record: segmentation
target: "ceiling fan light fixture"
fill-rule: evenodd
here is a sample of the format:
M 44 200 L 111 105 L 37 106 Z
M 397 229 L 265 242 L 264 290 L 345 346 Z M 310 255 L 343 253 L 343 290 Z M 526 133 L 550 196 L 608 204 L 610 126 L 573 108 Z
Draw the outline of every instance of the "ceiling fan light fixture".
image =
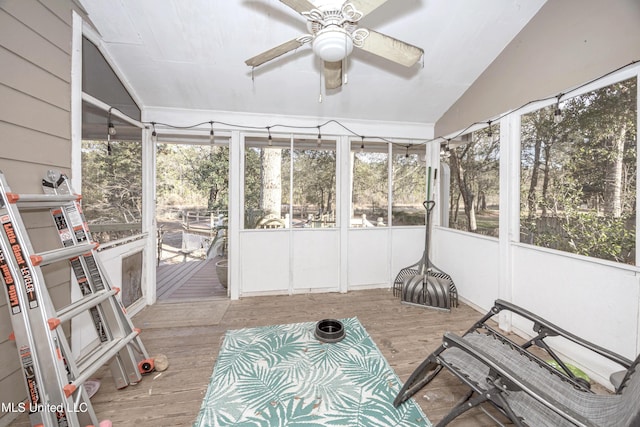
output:
M 323 60 L 329 62 L 334 62 L 341 61 L 353 51 L 353 40 L 351 35 L 343 29 L 338 27 L 330 27 L 322 30 L 317 33 L 313 41 L 313 52 Z

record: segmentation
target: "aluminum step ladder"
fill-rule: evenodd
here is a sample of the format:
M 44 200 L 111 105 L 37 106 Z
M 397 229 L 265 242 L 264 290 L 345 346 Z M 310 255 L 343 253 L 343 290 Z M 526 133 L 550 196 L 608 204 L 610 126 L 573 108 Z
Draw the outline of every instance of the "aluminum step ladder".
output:
M 134 328 L 116 295 L 120 290 L 111 286 L 95 252 L 97 244 L 93 242 L 80 204 L 80 196 L 73 193 L 67 177 L 51 171 L 42 182 L 45 194 L 16 194 L 11 191 L 3 174 L 0 170 L 0 273 L 3 280 L 13 329 L 12 338 L 16 343 L 29 398 L 24 404 L 32 426 L 109 426 L 109 421 L 98 422 L 84 384 L 100 368 L 108 362 L 117 388 L 122 388 L 139 382 L 144 374 L 152 371 L 154 367 L 139 336 L 139 329 Z M 48 292 L 42 267 L 59 262 L 69 262 L 83 297 L 66 307 L 56 309 Z M 22 218 L 22 211 L 50 210 L 62 247 L 57 249 L 35 253 Z M 89 313 L 97 336 L 96 344 L 76 360 L 73 356 L 63 325 L 82 313 Z

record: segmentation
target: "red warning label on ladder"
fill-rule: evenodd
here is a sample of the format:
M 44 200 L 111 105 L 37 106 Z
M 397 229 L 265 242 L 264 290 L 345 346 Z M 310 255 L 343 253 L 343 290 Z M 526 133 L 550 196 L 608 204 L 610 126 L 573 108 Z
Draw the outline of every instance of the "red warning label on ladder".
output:
M 33 276 L 26 260 L 20 244 L 17 239 L 13 225 L 8 215 L 2 217 L 1 222 L 14 256 L 23 279 L 25 291 L 27 295 L 29 306 L 32 309 L 38 307 L 38 303 L 35 288 Z
M 9 305 L 11 309 L 11 313 L 15 315 L 21 312 L 19 301 L 17 293 L 16 285 L 8 265 L 4 254 L 1 248 L 0 250 L 0 269 L 7 291 Z

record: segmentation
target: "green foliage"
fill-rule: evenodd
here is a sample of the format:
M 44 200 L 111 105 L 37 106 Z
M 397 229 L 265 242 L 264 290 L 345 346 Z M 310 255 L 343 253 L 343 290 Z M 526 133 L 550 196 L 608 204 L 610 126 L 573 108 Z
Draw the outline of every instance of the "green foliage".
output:
M 245 205 L 245 211 L 250 212 L 250 211 L 260 209 L 261 191 L 261 177 L 260 166 L 261 156 L 260 149 L 256 148 L 247 148 L 245 152 L 245 169 L 244 173 L 245 185 L 244 189 Z M 252 225 L 255 226 L 255 220 Z M 249 226 L 246 223 L 245 226 Z
M 381 153 L 363 152 L 354 155 L 353 170 L 352 202 L 355 214 L 365 213 L 371 217 L 378 216 L 386 217 L 387 213 L 388 199 L 388 154 L 380 152 Z
M 89 223 L 137 223 L 141 222 L 142 196 L 141 157 L 141 144 L 137 142 L 115 141 L 110 143 L 111 148 L 110 155 L 105 141 L 82 141 L 82 177 L 83 209 Z
M 229 151 L 227 146 L 189 145 L 159 144 L 156 157 L 157 161 L 157 203 L 161 206 L 202 206 L 211 211 L 227 209 L 228 201 Z
M 635 232 L 627 228 L 627 222 L 625 218 L 603 217 L 591 212 L 587 213 L 577 213 L 565 226 L 565 230 L 568 236 L 568 243 L 575 253 L 588 256 L 622 262 L 635 261 L 630 255 L 634 254 L 635 240 Z
M 318 208 L 322 212 L 330 212 L 335 208 L 336 188 L 336 152 L 333 150 L 294 150 L 294 178 L 293 182 L 294 186 L 293 199 L 294 205 L 312 205 Z
M 204 194 L 208 194 L 207 203 L 207 209 L 211 211 L 218 209 L 226 210 L 228 206 L 229 168 L 229 151 L 227 147 L 213 146 L 215 147 L 203 147 L 192 160 L 193 167 L 187 172 L 187 179 L 194 185 L 195 189 Z
M 634 220 L 623 217 L 599 216 L 593 212 L 586 212 L 572 211 L 563 218 L 551 217 L 535 219 L 522 218 L 522 231 L 531 240 L 528 242 L 536 245 L 592 257 L 626 263 L 635 263 L 635 241 Z
M 571 372 L 576 378 L 580 378 L 590 383 L 590 379 L 586 373 L 572 364 L 565 363 L 565 365 Z M 547 363 L 555 368 L 560 371 L 563 372 L 563 368 L 561 367 L 559 363 L 554 360 L 548 360 Z
M 424 161 L 420 161 L 419 156 L 414 154 L 407 156 L 403 155 L 394 155 L 393 162 L 392 176 L 393 194 L 393 204 L 404 205 L 421 206 L 423 201 L 427 199 L 425 192 L 426 182 L 426 169 Z
M 500 154 L 499 150 L 500 130 L 499 125 L 495 124 L 488 127 L 471 133 L 468 143 L 458 147 L 451 148 L 445 160 L 451 167 L 449 227 L 494 236 L 498 236 L 499 225 L 498 221 L 499 191 L 499 170 Z M 478 222 L 480 217 L 485 217 L 482 223 Z
M 634 77 L 568 100 L 562 106 L 563 120 L 559 123 L 554 122 L 553 113 L 556 107 L 552 106 L 527 114 L 522 119 L 521 220 L 521 241 L 592 257 L 634 264 L 635 252 L 636 157 L 636 91 L 637 82 Z

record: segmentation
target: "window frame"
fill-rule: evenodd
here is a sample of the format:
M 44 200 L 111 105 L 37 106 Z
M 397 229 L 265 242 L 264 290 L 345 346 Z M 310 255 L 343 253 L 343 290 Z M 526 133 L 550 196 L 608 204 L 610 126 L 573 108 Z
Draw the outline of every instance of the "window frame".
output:
M 517 190 L 512 189 L 518 196 L 516 201 L 517 205 L 511 208 L 515 211 L 512 227 L 513 242 L 528 247 L 574 257 L 585 257 L 596 262 L 619 266 L 632 265 L 588 255 L 582 255 L 562 250 L 549 248 L 521 241 L 521 225 L 520 221 L 521 205 L 520 187 L 521 183 L 521 148 L 522 120 L 523 116 L 547 107 L 562 103 L 573 98 L 593 92 L 623 81 L 636 78 L 636 184 L 640 175 L 640 162 L 637 157 L 640 150 L 637 143 L 640 126 L 640 65 L 632 63 L 632 65 L 616 71 L 564 92 L 560 93 L 555 97 L 551 97 L 541 100 L 531 102 L 512 112 L 505 113 L 504 117 L 516 116 L 518 126 L 515 130 L 518 134 L 517 141 L 510 140 L 506 142 L 517 143 L 519 153 L 513 159 L 513 167 L 517 169 L 517 177 L 513 174 L 513 178 L 517 183 Z M 634 266 L 640 266 L 640 254 L 638 250 L 640 246 L 640 215 L 636 214 L 635 223 L 635 259 Z M 640 185 L 636 185 L 635 203 L 635 213 L 640 207 Z
M 293 204 L 294 177 L 295 171 L 292 153 L 297 150 L 318 148 L 316 136 L 301 134 L 288 134 L 271 132 L 267 134 L 246 132 L 241 134 L 241 161 L 239 165 L 242 179 L 242 190 L 240 216 L 243 220 L 240 227 L 240 231 L 273 232 L 279 232 L 291 230 L 335 230 L 340 228 L 340 212 L 341 208 L 340 191 L 340 167 L 339 138 L 331 135 L 322 135 L 322 143 L 326 147 L 319 150 L 327 151 L 326 146 L 331 144 L 335 153 L 336 160 L 334 165 L 335 181 L 335 225 L 330 227 L 293 227 L 293 215 L 289 214 L 287 223 L 284 228 L 269 228 L 247 227 L 244 220 L 247 212 L 246 201 L 246 158 L 248 150 L 252 148 L 269 146 L 269 135 L 271 135 L 272 145 L 289 151 L 290 157 L 288 172 L 289 176 L 288 183 L 288 203 L 290 211 Z M 303 143 L 305 148 L 300 148 Z

